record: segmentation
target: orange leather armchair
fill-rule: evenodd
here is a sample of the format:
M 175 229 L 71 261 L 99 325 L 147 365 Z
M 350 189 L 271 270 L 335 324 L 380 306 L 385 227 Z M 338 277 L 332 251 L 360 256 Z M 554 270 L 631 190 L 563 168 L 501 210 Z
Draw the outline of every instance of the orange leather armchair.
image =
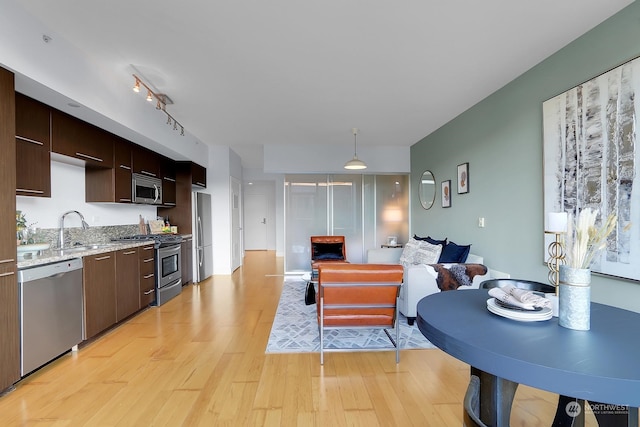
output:
M 344 236 L 310 236 L 311 250 L 311 260 L 312 276 L 313 278 L 317 277 L 318 267 L 321 263 L 346 263 L 346 244 Z
M 320 337 L 320 363 L 324 363 L 324 352 L 330 350 L 325 348 L 324 333 L 326 329 L 383 329 L 396 350 L 396 363 L 399 362 L 398 296 L 403 277 L 403 269 L 401 265 L 375 264 L 321 263 L 319 267 L 319 275 L 317 299 L 317 314 Z M 388 329 L 395 329 L 395 338 L 389 333 Z

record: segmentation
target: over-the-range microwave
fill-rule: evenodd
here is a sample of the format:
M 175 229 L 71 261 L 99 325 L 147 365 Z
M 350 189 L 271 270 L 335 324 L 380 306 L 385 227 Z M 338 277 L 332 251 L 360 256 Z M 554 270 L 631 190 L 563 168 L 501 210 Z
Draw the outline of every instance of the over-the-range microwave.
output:
M 161 205 L 162 203 L 162 181 L 157 178 L 134 173 L 132 176 L 132 187 L 133 203 Z

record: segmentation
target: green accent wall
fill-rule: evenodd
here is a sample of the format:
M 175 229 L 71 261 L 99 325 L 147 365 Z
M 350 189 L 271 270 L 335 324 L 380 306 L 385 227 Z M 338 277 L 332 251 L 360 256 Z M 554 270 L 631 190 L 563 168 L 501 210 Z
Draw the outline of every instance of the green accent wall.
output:
M 440 238 L 446 237 L 459 244 L 472 244 L 471 252 L 484 256 L 485 262 L 490 268 L 509 273 L 511 277 L 546 282 L 548 270 L 544 262 L 543 168 L 542 161 L 542 103 L 548 99 L 640 55 L 640 3 L 635 2 L 440 128 L 411 146 L 411 181 L 412 185 L 411 224 L 412 233 Z M 626 280 L 593 275 L 592 300 L 640 312 L 640 283 Z M 435 205 L 429 210 L 423 210 L 418 195 L 418 184 L 423 170 L 430 170 L 434 173 L 437 187 Z M 457 194 L 457 164 L 469 162 L 469 194 Z M 452 180 L 452 207 L 442 209 L 440 183 L 445 180 Z M 479 217 L 485 218 L 485 228 L 478 228 Z M 640 227 L 640 217 L 632 225 Z M 472 71 L 467 78 L 473 79 Z

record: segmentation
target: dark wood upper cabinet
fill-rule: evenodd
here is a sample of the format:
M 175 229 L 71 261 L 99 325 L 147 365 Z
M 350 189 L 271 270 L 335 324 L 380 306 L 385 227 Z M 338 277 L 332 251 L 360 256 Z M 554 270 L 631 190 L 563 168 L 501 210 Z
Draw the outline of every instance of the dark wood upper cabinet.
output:
M 162 193 L 163 206 L 172 207 L 176 206 L 176 162 L 173 160 L 162 156 L 161 165 Z
M 51 122 L 51 111 L 50 107 L 17 92 L 15 96 L 16 120 L 16 195 L 47 197 L 51 197 L 50 156 L 51 140 L 50 136 Z
M 87 202 L 107 202 L 128 203 L 132 203 L 132 181 L 131 177 L 132 169 L 132 150 L 133 144 L 126 140 L 115 135 L 104 132 L 113 146 L 113 168 L 85 167 L 85 198 Z
M 157 178 L 160 178 L 161 160 L 160 155 L 151 150 L 141 146 L 135 145 L 133 149 L 133 172 L 140 174 Z
M 94 126 L 60 111 L 52 109 L 51 116 L 51 151 L 60 154 L 75 158 L 84 161 L 87 167 L 94 167 L 109 168 L 113 167 L 113 144 L 108 132 Z
M 192 184 L 202 188 L 206 188 L 206 168 L 202 166 L 195 163 L 191 162 L 191 168 Z

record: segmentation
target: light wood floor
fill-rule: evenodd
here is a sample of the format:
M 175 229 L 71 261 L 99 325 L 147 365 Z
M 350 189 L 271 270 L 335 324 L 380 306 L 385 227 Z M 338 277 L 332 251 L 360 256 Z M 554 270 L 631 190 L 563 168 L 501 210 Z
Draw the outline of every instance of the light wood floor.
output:
M 259 425 L 274 426 L 462 426 L 461 403 L 468 380 L 468 366 L 436 349 L 402 351 L 400 364 L 396 364 L 393 352 L 328 353 L 325 357 L 325 366 L 320 366 L 318 354 L 296 354 L 266 355 L 265 350 L 283 282 L 282 263 L 272 252 L 247 252 L 244 266 L 231 276 L 218 276 L 185 288 L 180 296 L 159 308 L 150 308 L 76 352 L 67 354 L 19 382 L 15 390 L 0 399 L 0 424 L 14 426 L 227 426 Z M 555 411 L 555 395 L 520 386 L 512 414 L 512 426 L 549 426 Z

